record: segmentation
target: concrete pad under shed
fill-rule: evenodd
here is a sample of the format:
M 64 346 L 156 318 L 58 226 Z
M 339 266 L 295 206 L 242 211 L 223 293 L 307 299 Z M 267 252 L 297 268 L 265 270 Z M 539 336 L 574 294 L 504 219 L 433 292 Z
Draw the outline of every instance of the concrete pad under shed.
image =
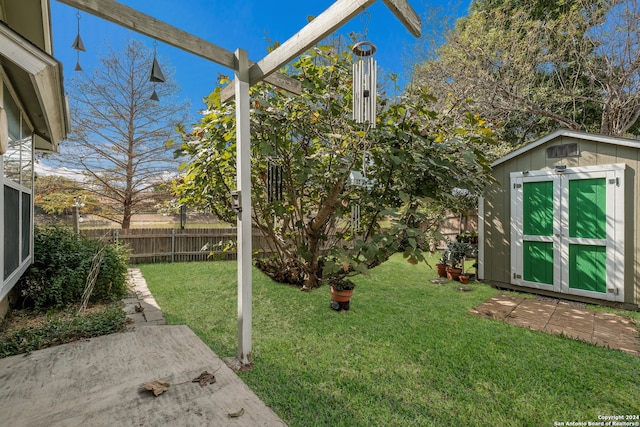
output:
M 237 376 L 233 371 L 186 326 L 148 326 L 130 331 L 74 342 L 0 360 L 0 411 L 3 423 L 14 427 L 63 426 L 279 426 L 286 425 Z M 160 380 L 170 383 L 169 390 L 157 397 L 142 388 L 144 383 Z M 202 386 L 192 380 L 198 377 L 204 370 L 215 375 L 215 383 Z M 242 411 L 243 415 L 233 418 L 228 416 Z

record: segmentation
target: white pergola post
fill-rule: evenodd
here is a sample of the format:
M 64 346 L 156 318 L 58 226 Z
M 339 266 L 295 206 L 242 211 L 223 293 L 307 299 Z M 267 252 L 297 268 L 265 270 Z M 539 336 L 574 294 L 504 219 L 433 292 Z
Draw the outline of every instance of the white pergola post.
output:
M 247 52 L 241 49 L 236 49 L 235 54 L 237 65 L 235 72 L 236 124 L 237 188 L 239 195 L 240 210 L 237 221 L 238 281 L 238 296 L 237 300 L 238 314 L 238 360 L 244 365 L 251 364 L 252 322 L 252 227 L 251 178 L 250 133 L 249 63 Z

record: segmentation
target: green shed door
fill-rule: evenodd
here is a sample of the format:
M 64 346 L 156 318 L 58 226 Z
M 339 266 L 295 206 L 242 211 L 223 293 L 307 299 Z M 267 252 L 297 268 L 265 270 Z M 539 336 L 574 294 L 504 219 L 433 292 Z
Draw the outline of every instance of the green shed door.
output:
M 535 181 L 522 183 L 523 203 L 523 273 L 522 278 L 527 281 L 547 285 L 554 285 L 554 244 L 553 240 L 554 220 L 554 203 L 553 181 Z
M 514 265 L 512 282 L 541 289 L 555 290 L 557 279 L 556 265 L 560 261 L 557 243 L 554 233 L 558 226 L 559 212 L 556 200 L 559 196 L 558 183 L 547 175 L 523 178 L 519 177 L 512 181 L 512 211 L 515 210 L 516 214 L 512 216 L 512 228 L 519 237 L 512 243 L 515 250 L 512 254 L 512 265 Z
M 512 283 L 523 286 L 616 301 L 623 301 L 624 275 L 624 191 L 623 187 L 624 165 L 603 166 L 576 168 L 562 172 L 550 171 L 537 171 L 511 174 L 511 205 L 512 209 L 511 246 Z
M 571 179 L 568 184 L 568 233 L 567 237 L 568 251 L 568 276 L 566 286 L 571 289 L 578 289 L 606 294 L 607 271 L 606 262 L 607 235 L 606 192 L 607 182 L 605 177 L 600 178 Z

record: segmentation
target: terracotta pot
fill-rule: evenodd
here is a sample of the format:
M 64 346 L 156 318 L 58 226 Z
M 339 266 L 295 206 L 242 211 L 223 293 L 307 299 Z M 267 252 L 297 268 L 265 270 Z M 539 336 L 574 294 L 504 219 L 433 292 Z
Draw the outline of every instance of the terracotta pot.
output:
M 438 276 L 441 277 L 447 277 L 447 271 L 446 273 L 447 267 L 447 265 L 445 264 L 436 264 L 436 268 Z
M 350 300 L 353 293 L 353 290 L 335 290 L 331 285 L 330 289 L 331 295 L 331 299 L 332 301 L 341 302 L 346 302 Z
M 460 268 L 454 268 L 450 267 L 447 271 L 447 277 L 451 280 L 459 281 L 459 276 L 462 272 L 462 269 Z
M 470 276 L 466 275 L 460 275 L 459 278 L 460 283 L 464 284 L 468 284 L 469 282 Z

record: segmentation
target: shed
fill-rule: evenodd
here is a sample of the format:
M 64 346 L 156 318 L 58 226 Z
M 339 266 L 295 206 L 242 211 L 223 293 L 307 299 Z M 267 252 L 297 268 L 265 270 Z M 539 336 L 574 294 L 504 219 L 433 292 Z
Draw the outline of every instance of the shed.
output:
M 561 129 L 516 150 L 491 164 L 496 183 L 490 186 L 479 203 L 479 244 L 478 277 L 500 287 L 586 302 L 621 306 L 628 309 L 637 309 L 640 303 L 640 211 L 638 193 L 640 186 L 640 141 Z

